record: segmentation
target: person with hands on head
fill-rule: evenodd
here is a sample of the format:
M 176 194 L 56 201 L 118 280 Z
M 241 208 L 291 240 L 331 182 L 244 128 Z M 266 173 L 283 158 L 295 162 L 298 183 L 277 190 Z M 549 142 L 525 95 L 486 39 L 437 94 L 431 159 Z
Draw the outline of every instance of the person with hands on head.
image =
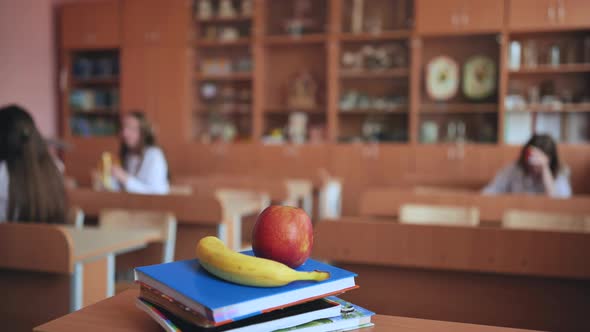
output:
M 122 188 L 127 192 L 140 194 L 169 194 L 168 168 L 167 163 L 164 153 L 156 144 L 156 140 L 151 128 L 145 116 L 140 112 L 134 111 L 125 115 L 122 121 L 121 144 L 119 156 L 123 166 L 113 165 L 112 170 L 112 174 Z
M 569 178 L 569 170 L 560 162 L 556 144 L 550 136 L 537 134 L 532 137 L 522 149 L 518 161 L 514 164 L 508 166 L 499 172 L 493 180 L 483 190 L 483 194 L 525 193 L 536 194 L 543 194 L 555 198 L 569 198 L 572 194 Z

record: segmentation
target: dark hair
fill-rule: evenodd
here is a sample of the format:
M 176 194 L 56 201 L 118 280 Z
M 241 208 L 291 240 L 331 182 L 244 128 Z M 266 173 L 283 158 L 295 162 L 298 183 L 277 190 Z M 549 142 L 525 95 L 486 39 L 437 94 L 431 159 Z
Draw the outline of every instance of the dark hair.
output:
M 136 153 L 142 156 L 147 147 L 157 146 L 156 139 L 150 124 L 143 112 L 137 111 L 131 111 L 124 116 L 130 116 L 134 118 L 139 122 L 140 128 L 140 140 L 139 145 L 136 149 L 132 149 L 126 145 L 124 141 L 121 141 L 119 156 L 121 162 L 124 168 L 127 169 L 126 161 L 127 157 L 130 153 Z
M 9 176 L 9 199 L 7 213 L 7 221 L 31 222 L 64 223 L 65 219 L 66 199 L 63 178 L 49 152 L 46 144 L 36 127 L 33 119 L 27 111 L 15 104 L 0 108 L 0 161 L 6 162 Z
M 529 147 L 534 147 L 539 149 L 545 153 L 549 159 L 549 166 L 552 174 L 554 178 L 556 177 L 561 168 L 561 164 L 558 153 L 557 146 L 555 142 L 551 136 L 544 134 L 534 134 L 521 150 L 518 162 L 519 167 L 523 170 L 528 173 L 529 169 L 528 166 L 527 155 L 527 151 Z

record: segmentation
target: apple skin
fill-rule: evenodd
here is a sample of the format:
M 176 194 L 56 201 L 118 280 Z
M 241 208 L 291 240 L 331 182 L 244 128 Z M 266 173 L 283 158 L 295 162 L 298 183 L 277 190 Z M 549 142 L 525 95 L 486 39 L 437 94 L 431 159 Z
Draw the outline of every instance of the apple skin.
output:
M 300 267 L 307 259 L 310 256 L 313 244 L 313 228 L 311 220 L 304 210 L 295 207 L 274 205 L 268 207 L 260 213 L 255 224 L 252 235 L 253 241 L 253 248 L 254 254 L 258 257 L 269 259 L 280 262 L 292 268 Z

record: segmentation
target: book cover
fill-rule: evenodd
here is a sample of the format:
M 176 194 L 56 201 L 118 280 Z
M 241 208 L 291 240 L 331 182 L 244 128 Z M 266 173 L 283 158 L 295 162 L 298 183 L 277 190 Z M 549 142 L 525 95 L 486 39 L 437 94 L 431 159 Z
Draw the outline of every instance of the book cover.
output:
M 341 314 L 335 317 L 316 320 L 296 326 L 277 330 L 273 332 L 289 332 L 293 331 L 300 332 L 319 332 L 340 331 L 344 331 L 363 328 L 372 326 L 371 317 L 376 313 L 363 308 L 335 297 L 328 297 L 328 299 L 341 304 Z
M 322 282 L 304 281 L 297 281 L 285 286 L 268 288 L 244 286 L 228 282 L 209 274 L 204 268 L 200 267 L 199 262 L 195 259 L 136 268 L 136 280 L 164 294 L 210 320 L 216 325 L 222 325 L 234 321 L 247 318 L 258 314 L 340 293 L 355 288 L 354 273 L 341 269 L 310 259 L 296 270 L 302 271 L 311 271 L 315 270 L 326 271 L 330 273 L 330 278 Z M 253 255 L 251 250 L 245 254 Z
M 271 331 L 283 328 L 303 324 L 315 320 L 332 317 L 339 315 L 341 311 L 340 303 L 331 300 L 323 299 L 310 302 L 275 311 L 228 324 L 218 327 L 203 327 L 197 326 L 188 322 L 166 309 L 145 299 L 139 298 L 136 302 L 136 306 L 148 314 L 167 331 L 174 332 L 248 332 Z

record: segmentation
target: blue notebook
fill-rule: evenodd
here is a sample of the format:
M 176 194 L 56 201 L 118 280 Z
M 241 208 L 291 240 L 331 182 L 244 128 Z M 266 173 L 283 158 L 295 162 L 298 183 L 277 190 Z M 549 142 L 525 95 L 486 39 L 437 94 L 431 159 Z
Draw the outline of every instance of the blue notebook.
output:
M 311 271 L 315 270 L 326 271 L 330 273 L 330 278 L 322 282 L 306 281 L 297 281 L 285 286 L 268 288 L 244 286 L 228 282 L 213 276 L 200 266 L 197 259 L 143 267 L 135 269 L 136 281 L 149 287 L 165 295 L 172 302 L 176 302 L 199 315 L 208 319 L 216 326 L 243 319 L 266 312 L 344 292 L 351 289 L 356 288 L 354 278 L 357 274 L 310 259 L 296 270 L 303 271 Z M 246 254 L 253 255 L 250 250 Z

